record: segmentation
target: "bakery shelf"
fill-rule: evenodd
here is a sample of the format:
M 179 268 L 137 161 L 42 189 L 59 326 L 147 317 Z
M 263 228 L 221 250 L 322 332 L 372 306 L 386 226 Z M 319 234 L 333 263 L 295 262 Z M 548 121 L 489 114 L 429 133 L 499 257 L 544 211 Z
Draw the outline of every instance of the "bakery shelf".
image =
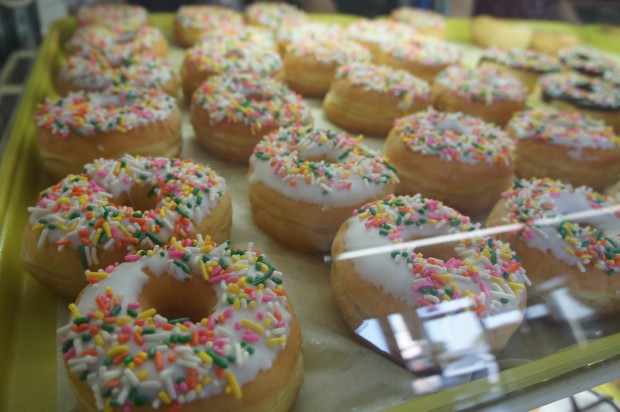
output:
M 415 375 L 363 345 L 344 325 L 331 298 L 328 284 L 329 274 L 328 256 L 305 255 L 276 244 L 253 225 L 249 211 L 244 167 L 228 164 L 211 157 L 195 143 L 187 117 L 187 103 L 179 100 L 185 114 L 183 156 L 210 163 L 229 183 L 233 194 L 234 206 L 232 243 L 238 247 L 253 241 L 285 275 L 285 285 L 300 316 L 304 336 L 305 382 L 293 409 L 297 411 L 318 410 L 374 410 L 388 408 L 393 411 L 476 409 L 515 405 L 535 407 L 567 395 L 620 377 L 620 326 L 613 321 L 562 324 L 544 321 L 533 312 L 526 324 L 515 335 L 507 347 L 494 361 L 498 371 L 471 381 L 469 375 L 450 388 L 425 394 L 413 390 L 418 382 L 432 383 L 438 374 Z M 39 191 L 54 183 L 43 171 L 34 139 L 35 129 L 33 118 L 36 104 L 54 93 L 52 78 L 62 56 L 62 45 L 76 26 L 68 17 L 55 23 L 41 45 L 0 162 L 0 329 L 5 337 L 0 344 L 0 411 L 33 411 L 72 410 L 72 397 L 57 359 L 55 329 L 67 317 L 66 302 L 39 285 L 23 271 L 19 258 L 22 234 L 27 218 L 26 207 L 34 202 Z M 620 52 L 620 43 L 602 34 L 598 25 L 578 28 L 559 23 L 532 22 L 537 27 L 578 32 L 586 42 L 610 51 Z M 475 62 L 479 50 L 467 44 L 469 19 L 449 19 L 448 38 L 464 46 L 467 64 Z M 153 14 L 150 20 L 171 38 L 173 14 Z M 309 100 L 317 125 L 330 126 L 321 111 L 319 101 Z M 315 15 L 314 18 L 339 22 L 352 21 L 352 16 Z M 381 148 L 382 139 L 369 137 L 365 140 L 372 147 Z M 170 59 L 180 63 L 182 50 L 173 48 Z

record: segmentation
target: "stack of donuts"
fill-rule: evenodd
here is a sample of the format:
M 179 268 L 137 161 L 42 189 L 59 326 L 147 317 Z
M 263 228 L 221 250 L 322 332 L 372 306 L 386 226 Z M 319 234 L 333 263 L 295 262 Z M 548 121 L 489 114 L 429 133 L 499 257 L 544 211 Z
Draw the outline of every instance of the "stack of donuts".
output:
M 58 183 L 42 189 L 30 212 L 23 238 L 22 265 L 39 282 L 70 301 L 70 322 L 59 330 L 60 350 L 80 406 L 88 410 L 131 410 L 138 406 L 190 410 L 289 410 L 303 382 L 300 323 L 285 288 L 286 278 L 243 233 L 255 235 L 293 261 L 329 254 L 330 267 L 320 281 L 328 282 L 344 325 L 355 331 L 367 320 L 402 313 L 417 339 L 426 339 L 424 321 L 436 312 L 471 316 L 482 330 L 485 347 L 496 354 L 504 348 L 523 320 L 529 293 L 562 269 L 562 283 L 576 299 L 602 315 L 620 312 L 620 252 L 618 197 L 600 193 L 618 181 L 620 170 L 620 85 L 618 64 L 605 54 L 580 45 L 555 51 L 494 47 L 482 49 L 475 65 L 465 65 L 462 47 L 446 41 L 446 25 L 442 15 L 412 8 L 399 8 L 387 19 L 359 19 L 347 25 L 324 23 L 285 3 L 258 2 L 241 11 L 210 5 L 180 6 L 169 38 L 148 24 L 147 10 L 129 5 L 96 5 L 82 8 L 77 16 L 78 28 L 64 47 L 66 55 L 55 76 L 56 93 L 40 103 L 36 111 L 37 145 L 44 167 Z M 171 46 L 179 58 L 176 67 L 166 59 Z M 490 231 L 484 225 L 507 227 Z

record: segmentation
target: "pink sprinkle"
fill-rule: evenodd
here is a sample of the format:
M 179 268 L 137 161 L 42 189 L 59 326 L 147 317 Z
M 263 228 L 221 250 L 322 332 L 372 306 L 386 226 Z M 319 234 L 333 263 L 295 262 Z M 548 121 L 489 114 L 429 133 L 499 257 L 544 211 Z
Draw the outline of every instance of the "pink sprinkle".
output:
M 74 357 L 75 357 L 76 353 L 75 348 L 72 346 L 63 356 L 65 362 L 66 362 Z
M 422 288 L 427 287 L 432 287 L 433 285 L 434 284 L 430 281 L 426 281 L 424 282 L 420 282 L 412 286 L 412 290 L 416 291 Z
M 209 279 L 209 283 L 217 283 L 221 281 L 222 280 L 226 279 L 229 275 L 228 273 L 225 273 L 219 276 L 212 277 Z
M 131 334 L 132 330 L 131 326 L 127 325 L 126 325 L 121 328 L 121 332 L 127 334 Z
M 213 269 L 211 275 L 214 276 L 218 275 L 222 270 L 222 267 L 219 265 Z
M 486 282 L 480 282 L 480 285 L 481 289 L 486 296 L 489 297 L 490 295 L 490 293 L 487 286 Z
M 214 329 L 215 327 L 215 319 L 213 315 L 210 315 L 208 319 L 208 328 L 210 329 Z
M 235 322 L 234 325 L 234 329 L 237 330 L 241 330 L 241 324 L 239 322 Z
M 215 346 L 219 346 L 220 347 L 226 345 L 228 341 L 226 338 L 217 338 L 219 339 L 214 339 L 213 342 Z
M 127 303 L 127 308 L 136 310 L 136 309 L 140 308 L 140 304 L 137 302 L 132 302 L 128 304 Z
M 452 298 L 454 300 L 455 300 L 461 297 L 461 294 L 459 290 L 455 291 L 454 292 Z
M 104 178 L 106 177 L 108 173 L 106 173 L 108 172 L 102 169 L 99 169 L 96 173 L 99 177 Z
M 223 313 L 224 317 L 229 318 L 234 314 L 234 309 L 232 308 L 227 308 Z
M 285 321 L 283 318 L 281 319 L 276 323 L 276 327 L 279 328 L 284 327 L 285 325 Z
M 253 343 L 259 340 L 260 340 L 260 336 L 248 331 L 248 333 L 247 331 L 241 339 L 250 343 Z
M 257 319 L 262 320 L 264 317 L 264 313 L 262 311 L 258 311 L 256 315 Z
M 136 261 L 140 259 L 140 256 L 136 254 L 130 254 L 125 257 L 125 259 L 127 262 L 131 262 Z
M 182 382 L 176 385 L 177 389 L 177 390 L 182 393 L 184 394 L 188 392 L 189 388 L 186 382 Z

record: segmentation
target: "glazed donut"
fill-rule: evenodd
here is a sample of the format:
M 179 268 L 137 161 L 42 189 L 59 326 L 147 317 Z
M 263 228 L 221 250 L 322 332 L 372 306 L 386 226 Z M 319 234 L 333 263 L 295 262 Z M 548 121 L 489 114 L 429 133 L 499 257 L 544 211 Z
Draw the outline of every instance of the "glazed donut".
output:
M 385 143 L 384 154 L 394 166 L 398 172 L 399 181 L 396 185 L 396 193 L 413 195 L 419 193 L 426 197 L 439 200 L 464 213 L 474 215 L 479 214 L 491 208 L 497 201 L 504 190 L 509 187 L 514 177 L 515 164 L 513 160 L 515 144 L 507 134 L 497 127 L 477 118 L 458 113 L 443 113 L 430 109 L 397 120 Z
M 251 210 L 254 222 L 265 232 L 281 243 L 293 249 L 309 252 L 329 251 L 334 237 L 339 227 L 350 214 L 351 210 L 367 202 L 392 192 L 396 178 L 393 170 L 378 153 L 366 147 L 346 133 L 320 129 L 289 128 L 276 131 L 266 136 L 256 147 L 250 159 L 250 169 L 248 175 Z
M 211 77 L 194 93 L 191 106 L 190 119 L 195 131 L 198 142 L 212 154 L 227 161 L 246 164 L 255 146 L 263 136 L 278 128 L 298 125 L 307 126 L 312 124 L 311 111 L 301 97 L 277 80 L 247 73 Z
M 586 185 L 600 191 L 616 181 L 620 171 L 620 140 L 613 132 L 611 128 L 599 120 L 591 119 L 575 112 L 562 112 L 551 109 L 536 109 L 516 113 L 507 126 L 507 132 L 518 141 L 516 149 L 516 172 L 522 178 L 547 177 L 562 180 L 575 186 Z
M 276 34 L 276 39 L 281 53 L 285 56 L 288 45 L 293 42 L 320 40 L 328 40 L 337 41 L 345 39 L 345 30 L 342 25 L 325 23 L 314 21 L 299 24 L 294 22 L 281 25 Z
M 380 45 L 385 43 L 398 42 L 405 38 L 412 37 L 416 33 L 414 29 L 405 24 L 394 21 L 377 19 L 378 20 L 362 19 L 351 24 L 347 27 L 346 34 L 347 38 L 358 42 L 370 50 L 375 60 L 379 63 L 380 55 Z
M 600 315 L 620 311 L 620 277 L 615 276 L 620 270 L 620 241 L 618 237 L 618 200 L 597 193 L 585 186 L 575 187 L 550 179 L 524 179 L 514 182 L 513 186 L 503 194 L 503 199 L 498 202 L 488 218 L 488 226 L 515 224 L 521 225 L 518 230 L 504 232 L 499 237 L 509 242 L 523 261 L 523 265 L 533 283 L 540 285 L 549 280 L 562 281 L 561 286 L 567 288 L 573 297 Z M 571 214 L 582 215 L 579 219 Z
M 508 244 L 478 233 L 469 218 L 435 200 L 426 199 L 419 194 L 415 196 L 388 196 L 365 205 L 353 211 L 353 215 L 339 229 L 332 246 L 331 287 L 336 303 L 349 327 L 355 332 L 366 320 L 374 318 L 384 319 L 389 315 L 401 313 L 408 325 L 408 330 L 414 340 L 424 339 L 422 330 L 424 319 L 420 315 L 425 312 L 427 320 L 437 310 L 437 316 L 447 316 L 442 307 L 454 314 L 466 310 L 479 319 L 485 331 L 485 341 L 495 353 L 500 351 L 521 322 L 527 299 L 526 287 L 529 281 L 516 256 Z M 424 238 L 445 235 L 451 239 L 440 244 L 424 245 Z M 462 339 L 464 328 L 454 328 L 454 339 Z M 463 315 L 453 321 L 462 321 Z
M 436 76 L 432 85 L 432 94 L 431 98 L 433 107 L 440 111 L 455 112 L 462 112 L 496 124 L 503 127 L 510 119 L 514 112 L 525 109 L 525 104 L 528 93 L 526 88 L 521 81 L 516 78 L 489 67 L 466 68 L 459 66 L 450 66 Z
M 106 28 L 110 30 L 124 38 L 131 38 L 140 28 L 148 25 L 148 12 L 144 7 L 136 5 L 122 4 L 112 4 L 98 3 L 100 4 L 84 5 L 77 10 L 76 17 L 78 26 L 98 26 Z
M 307 14 L 292 4 L 273 2 L 259 2 L 250 4 L 246 7 L 244 13 L 247 24 L 263 27 L 268 29 L 275 33 L 282 24 L 301 24 L 306 22 L 308 18 Z
M 430 10 L 411 7 L 398 7 L 393 9 L 390 15 L 391 19 L 409 25 L 419 34 L 442 38 L 444 38 L 446 34 L 446 25 L 444 17 L 439 13 Z
M 494 68 L 509 75 L 519 79 L 528 90 L 532 91 L 536 85 L 540 75 L 557 72 L 561 71 L 561 66 L 559 60 L 554 56 L 530 50 L 522 49 L 510 49 L 506 50 L 497 48 L 490 48 L 483 51 L 480 57 L 478 65 L 482 67 L 486 66 Z
M 576 33 L 550 31 L 544 30 L 533 30 L 531 41 L 529 48 L 540 52 L 551 54 L 557 54 L 558 51 L 566 47 L 576 46 L 580 41 L 579 37 Z
M 337 37 L 335 38 L 328 38 L 292 41 L 288 46 L 284 58 L 284 68 L 286 83 L 293 89 L 306 97 L 323 97 L 329 89 L 337 68 L 350 63 L 359 62 L 370 62 L 372 56 L 368 50 L 356 42 Z
M 171 237 L 185 238 L 200 233 L 212 236 L 218 242 L 228 239 L 231 228 L 231 197 L 224 180 L 209 167 L 192 161 L 163 158 L 145 158 L 126 155 L 117 160 L 99 159 L 85 166 L 83 174 L 67 176 L 58 183 L 41 192 L 35 206 L 28 208 L 30 215 L 23 239 L 22 258 L 24 266 L 40 283 L 62 295 L 74 299 L 85 285 L 84 270 L 96 271 L 121 260 L 130 251 L 167 243 Z
M 618 64 L 603 53 L 592 48 L 577 45 L 577 46 L 564 48 L 558 51 L 558 57 L 566 69 L 589 77 L 602 77 L 606 71 L 617 69 Z
M 415 76 L 420 78 L 430 83 L 437 74 L 450 65 L 458 64 L 461 59 L 461 52 L 459 48 L 446 42 L 430 37 L 416 35 L 405 39 L 401 39 L 397 42 L 387 42 L 380 45 L 380 56 L 379 61 L 383 64 L 396 68 L 406 70 Z
M 268 76 L 280 80 L 284 79 L 283 61 L 277 50 L 252 41 L 246 41 L 233 38 L 225 39 L 218 37 L 210 40 L 206 40 L 187 50 L 185 54 L 181 69 L 182 85 L 185 97 L 190 100 L 193 93 L 205 80 L 214 75 L 236 73 L 255 73 L 263 77 Z
M 385 136 L 392 127 L 394 120 L 399 117 L 424 109 L 429 105 L 430 89 L 428 83 L 413 76 L 406 71 L 383 66 L 364 63 L 353 63 L 339 67 L 336 71 L 333 81 L 323 103 L 324 112 L 327 118 L 337 125 L 349 131 L 363 133 L 368 135 Z
M 300 326 L 288 296 L 282 285 L 282 274 L 254 250 L 232 249 L 225 243 L 218 245 L 200 238 L 196 240 L 173 241 L 170 245 L 128 255 L 125 262 L 94 273 L 99 282 L 87 286 L 74 304 L 68 305 L 72 315 L 68 324 L 58 330 L 60 351 L 80 408 L 84 410 L 173 410 L 194 411 L 217 410 L 287 411 L 291 406 L 303 381 L 303 364 Z
M 57 180 L 69 174 L 81 172 L 84 164 L 100 157 L 116 158 L 126 154 L 175 157 L 180 154 L 182 142 L 181 123 L 181 114 L 174 98 L 159 90 L 115 87 L 102 92 L 84 92 L 70 93 L 62 98 L 48 98 L 36 108 L 35 116 L 37 145 L 45 168 Z
M 578 112 L 586 116 L 602 120 L 608 125 L 614 128 L 616 133 L 620 132 L 620 82 L 616 83 L 598 78 L 589 77 L 575 73 L 560 73 L 541 76 L 539 81 L 541 98 L 544 102 L 560 110 Z
M 123 64 L 124 60 L 142 55 L 152 55 L 158 57 L 167 57 L 169 49 L 169 44 L 162 32 L 158 29 L 153 27 L 140 27 L 130 39 L 124 38 L 112 31 L 103 27 L 95 26 L 86 26 L 75 31 L 69 40 L 65 45 L 66 52 L 70 55 L 80 55 L 90 57 L 94 55 L 99 55 L 113 64 L 118 65 Z
M 243 25 L 243 15 L 233 9 L 216 5 L 196 4 L 181 5 L 175 14 L 174 31 L 174 37 L 177 43 L 184 47 L 188 47 L 193 45 L 207 35 L 212 30 L 222 26 L 230 26 L 239 27 Z
M 484 48 L 495 47 L 505 49 L 519 48 L 524 49 L 530 45 L 533 33 L 533 31 L 527 24 L 515 22 L 509 20 L 496 18 L 486 15 L 480 15 L 473 18 L 471 22 L 471 34 L 473 42 Z
M 102 91 L 111 87 L 128 85 L 133 87 L 150 88 L 161 90 L 174 97 L 178 96 L 179 82 L 175 69 L 169 61 L 149 56 L 134 56 L 124 60 L 120 66 L 95 55 L 87 56 L 73 55 L 63 62 L 56 81 L 56 89 L 62 96 L 72 91 L 76 92 L 81 90 L 94 91 Z

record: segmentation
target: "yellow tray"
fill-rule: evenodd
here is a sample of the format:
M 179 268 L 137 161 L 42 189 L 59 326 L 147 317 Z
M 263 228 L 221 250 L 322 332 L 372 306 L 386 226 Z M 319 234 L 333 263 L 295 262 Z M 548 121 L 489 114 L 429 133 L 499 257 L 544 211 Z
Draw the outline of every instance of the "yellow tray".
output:
M 0 332 L 0 411 L 55 411 L 58 399 L 58 373 L 55 336 L 58 308 L 65 309 L 53 293 L 41 287 L 24 272 L 19 259 L 23 229 L 27 220 L 26 206 L 33 204 L 39 191 L 53 183 L 43 171 L 35 143 L 34 113 L 36 105 L 47 96 L 55 94 L 52 82 L 52 73 L 62 56 L 62 45 L 75 27 L 74 21 L 68 17 L 55 23 L 41 45 L 30 79 L 24 93 L 0 166 Z M 470 406 L 489 401 L 500 400 L 583 371 L 606 367 L 613 363 L 620 365 L 620 332 L 566 348 L 548 356 L 502 371 L 491 379 L 481 379 L 436 394 L 423 396 L 413 399 L 413 394 L 398 394 L 380 406 L 391 407 L 396 411 L 442 409 L 450 410 L 460 406 Z M 585 41 L 607 50 L 620 52 L 620 43 L 602 35 L 598 26 L 579 28 L 559 24 L 561 30 L 578 31 Z M 468 19 L 449 19 L 448 39 L 459 41 L 469 41 Z M 151 22 L 171 37 L 173 18 L 171 14 L 151 15 Z M 367 355 L 362 362 L 389 362 L 382 358 L 377 359 L 357 342 L 351 340 L 351 350 Z M 351 16 L 319 16 L 315 18 L 344 22 L 351 21 Z M 350 382 L 373 378 L 373 370 L 369 368 L 367 376 L 347 376 Z M 538 27 L 558 27 L 557 23 L 535 22 Z M 393 379 L 411 379 L 411 375 L 400 373 Z M 301 402 L 297 402 L 294 409 L 307 410 Z M 313 370 L 312 362 L 307 360 L 308 369 Z M 346 384 L 341 389 L 346 392 L 351 385 Z M 314 267 L 325 267 L 313 260 Z M 292 259 L 304 259 L 298 253 Z M 356 405 L 356 399 L 351 399 L 351 405 Z M 375 393 L 380 400 L 383 393 Z M 328 386 L 332 391 L 337 386 Z

